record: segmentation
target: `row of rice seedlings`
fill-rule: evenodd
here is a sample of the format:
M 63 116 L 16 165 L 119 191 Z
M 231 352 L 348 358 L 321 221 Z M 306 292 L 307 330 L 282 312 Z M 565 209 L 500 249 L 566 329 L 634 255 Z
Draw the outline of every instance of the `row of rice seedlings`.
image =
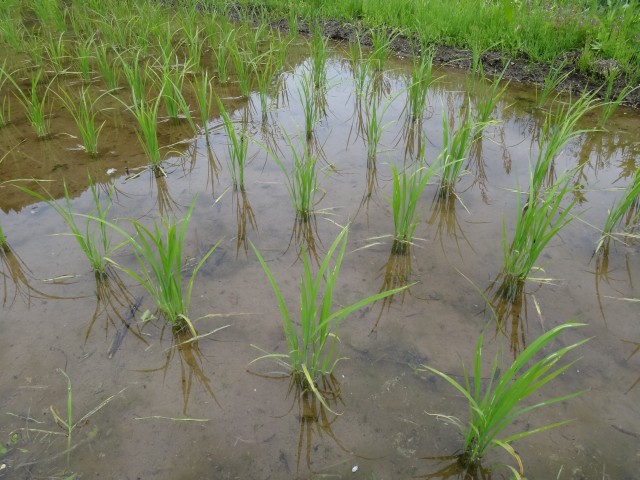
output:
M 504 449 L 515 461 L 519 467 L 518 471 L 514 471 L 513 467 L 509 467 L 517 478 L 523 478 L 524 470 L 522 460 L 511 444 L 530 435 L 566 424 L 570 420 L 565 420 L 505 436 L 503 432 L 518 421 L 522 415 L 532 410 L 563 402 L 580 395 L 587 390 L 579 391 L 546 399 L 527 406 L 521 404 L 538 393 L 539 389 L 571 368 L 577 360 L 569 362 L 561 366 L 556 366 L 565 355 L 589 340 L 585 339 L 548 353 L 542 358 L 534 362 L 535 358 L 550 347 L 551 343 L 566 330 L 584 325 L 570 322 L 550 329 L 535 340 L 517 356 L 511 365 L 503 371 L 498 364 L 498 354 L 492 361 L 490 372 L 483 377 L 483 353 L 484 333 L 479 336 L 475 351 L 472 377 L 464 367 L 464 383 L 458 381 L 448 374 L 426 365 L 422 365 L 416 370 L 433 373 L 444 379 L 458 391 L 469 403 L 469 418 L 466 422 L 453 416 L 439 415 L 459 428 L 465 439 L 462 453 L 458 457 L 458 461 L 466 472 L 474 472 L 479 469 L 481 460 L 488 451 L 498 447 Z
M 64 185 L 64 202 L 58 202 L 51 193 L 44 189 L 45 195 L 17 184 L 16 186 L 19 190 L 33 196 L 39 200 L 46 203 L 63 219 L 70 231 L 70 235 L 73 236 L 90 263 L 91 267 L 98 277 L 106 275 L 106 269 L 109 255 L 122 245 L 112 246 L 111 239 L 106 230 L 106 220 L 112 205 L 112 198 L 113 188 L 108 188 L 106 201 L 100 198 L 100 193 L 90 176 L 89 183 L 94 205 L 94 209 L 90 216 L 85 216 L 84 226 L 77 222 L 77 214 L 73 211 L 69 194 L 66 183 Z
M 413 59 L 410 83 L 407 89 L 406 102 L 406 110 L 411 122 L 416 123 L 422 118 L 427 107 L 427 98 L 428 90 L 432 82 L 433 51 L 430 50 Z
M 275 294 L 280 310 L 282 325 L 287 345 L 287 354 L 267 353 L 254 361 L 265 359 L 273 359 L 289 371 L 292 379 L 301 391 L 312 392 L 325 407 L 330 410 L 321 392 L 317 386 L 323 376 L 331 375 L 340 359 L 338 330 L 343 320 L 353 312 L 380 299 L 399 292 L 402 288 L 383 292 L 367 297 L 349 306 L 334 310 L 334 291 L 340 271 L 346 248 L 348 232 L 347 226 L 336 237 L 314 276 L 307 252 L 303 251 L 303 271 L 300 284 L 300 302 L 299 309 L 289 309 L 276 280 L 266 262 L 252 243 L 252 247 L 265 272 Z
M 88 155 L 94 157 L 98 155 L 98 137 L 105 123 L 105 122 L 97 126 L 96 117 L 99 111 L 96 106 L 103 94 L 95 98 L 91 96 L 90 90 L 87 86 L 83 86 L 80 91 L 79 99 L 73 98 L 67 91 L 63 90 L 59 93 L 54 92 L 61 101 L 64 106 L 73 118 L 80 133 L 84 149 Z
M 443 198 L 455 196 L 455 186 L 459 179 L 463 171 L 464 163 L 468 156 L 474 141 L 474 135 L 476 128 L 475 123 L 469 112 L 470 108 L 469 106 L 459 119 L 460 123 L 455 131 L 452 131 L 453 122 L 443 110 L 442 115 L 443 145 L 443 149 L 440 155 L 441 159 L 440 179 L 438 191 L 438 196 Z
M 393 190 L 392 197 L 388 199 L 392 208 L 394 224 L 394 232 L 392 248 L 392 255 L 408 255 L 413 242 L 415 230 L 420 220 L 417 210 L 418 203 L 422 193 L 436 170 L 435 166 L 426 166 L 423 153 L 419 162 L 414 164 L 412 168 L 404 168 L 400 174 L 394 165 L 391 166 L 393 178 Z
M 249 142 L 247 131 L 247 119 L 241 121 L 241 127 L 240 132 L 237 132 L 235 126 L 219 98 L 218 105 L 222 119 L 222 124 L 228 138 L 227 146 L 228 150 L 229 170 L 231 176 L 234 189 L 239 190 L 244 190 L 244 172 L 247 159 Z
M 630 238 L 634 229 L 640 222 L 640 168 L 637 168 L 631 182 L 624 191 L 621 199 L 613 204 L 610 210 L 601 233 L 601 236 L 596 246 L 595 252 L 607 254 L 608 252 L 611 239 L 621 239 Z M 621 222 L 625 218 L 623 232 L 614 232 L 614 230 Z
M 640 87 L 637 85 L 628 84 L 618 92 L 618 94 L 613 99 L 612 94 L 614 83 L 619 74 L 618 69 L 613 69 L 608 73 L 604 88 L 604 99 L 600 111 L 598 125 L 603 128 L 605 125 L 621 104 L 631 93 Z
M 176 331 L 188 331 L 194 338 L 198 334 L 189 315 L 191 298 L 194 282 L 197 274 L 206 261 L 219 245 L 220 240 L 204 254 L 191 273 L 185 289 L 183 278 L 185 271 L 183 248 L 185 235 L 195 204 L 195 198 L 180 223 L 172 219 L 161 218 L 151 229 L 132 219 L 128 219 L 135 231 L 135 235 L 130 234 L 116 224 L 103 220 L 101 222 L 120 234 L 132 249 L 138 266 L 137 270 L 118 264 L 110 258 L 106 259 L 140 284 L 154 300 L 158 308 Z

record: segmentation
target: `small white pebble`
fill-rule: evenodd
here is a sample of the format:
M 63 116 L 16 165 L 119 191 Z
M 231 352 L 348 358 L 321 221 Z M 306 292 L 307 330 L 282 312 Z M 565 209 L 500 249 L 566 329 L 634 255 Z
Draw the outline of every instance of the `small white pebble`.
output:
M 352 473 L 356 473 L 358 471 L 359 467 L 356 465 L 357 466 L 353 466 L 352 469 Z
M 117 171 L 117 169 L 113 168 L 109 168 L 108 170 L 107 168 L 106 174 L 110 176 L 116 173 Z

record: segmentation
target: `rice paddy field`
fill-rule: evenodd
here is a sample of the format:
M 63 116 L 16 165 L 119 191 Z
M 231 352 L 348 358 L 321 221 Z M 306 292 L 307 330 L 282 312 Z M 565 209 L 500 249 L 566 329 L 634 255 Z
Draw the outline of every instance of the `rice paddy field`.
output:
M 162 6 L 153 2 L 58 2 L 36 2 L 4 2 L 0 45 L 0 365 L 0 478 L 242 479 L 335 478 L 372 479 L 429 478 L 634 479 L 640 463 L 640 382 L 639 279 L 640 112 L 582 92 L 560 95 L 549 89 L 554 79 L 536 87 L 484 74 L 481 62 L 467 72 L 434 64 L 427 46 L 408 57 L 392 53 L 390 32 L 364 30 L 351 43 L 327 41 L 319 23 L 300 36 L 296 17 L 281 31 L 247 16 Z M 569 328 L 542 349 L 544 356 L 590 338 L 567 353 L 562 362 L 576 361 L 513 410 L 558 398 L 557 402 L 515 418 L 497 438 L 504 439 L 551 424 L 569 422 L 487 451 L 480 464 L 461 466 L 464 438 L 455 424 L 469 421 L 469 405 L 463 394 L 428 366 L 463 384 L 466 371 L 484 391 L 541 335 L 571 320 L 586 325 Z M 293 331 L 304 327 L 300 276 L 310 284 L 333 285 L 333 312 L 356 304 L 349 316 L 328 320 L 331 363 L 312 375 L 305 368 L 292 377 L 292 341 L 281 318 L 286 303 Z M 474 372 L 476 342 L 484 334 L 484 369 Z M 169 271 L 162 284 L 154 275 L 156 265 Z

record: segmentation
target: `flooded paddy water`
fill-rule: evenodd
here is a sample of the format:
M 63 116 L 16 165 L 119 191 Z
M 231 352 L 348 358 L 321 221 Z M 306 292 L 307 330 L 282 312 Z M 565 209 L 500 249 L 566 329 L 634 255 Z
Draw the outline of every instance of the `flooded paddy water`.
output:
M 510 83 L 466 161 L 452 202 L 437 201 L 437 174 L 419 200 L 420 217 L 410 255 L 400 260 L 391 251 L 394 226 L 389 201 L 393 189 L 391 165 L 401 168 L 415 163 L 423 147 L 427 163 L 434 163 L 442 149 L 443 114 L 457 126 L 462 114 L 488 92 L 479 80 L 456 70 L 435 67 L 423 119 L 411 123 L 405 107 L 412 60 L 391 57 L 361 97 L 345 44 L 330 44 L 322 111 L 310 139 L 306 140 L 300 82 L 311 68 L 306 37 L 293 39 L 277 93 L 270 96 L 264 112 L 257 91 L 243 99 L 234 80 L 213 86 L 237 126 L 246 125 L 250 142 L 243 191 L 232 188 L 227 137 L 217 107 L 208 120 L 208 133 L 191 134 L 187 124 L 160 123 L 164 176 L 143 168 L 149 162 L 137 139 L 135 120 L 116 97 L 104 96 L 98 118 L 104 124 L 96 159 L 79 149 L 75 123 L 52 95 L 50 138 L 39 141 L 16 101 L 11 123 L 0 130 L 0 153 L 10 152 L 0 165 L 0 223 L 10 246 L 0 259 L 2 290 L 0 357 L 0 441 L 11 446 L 1 460 L 6 478 L 63 478 L 73 472 L 84 478 L 360 478 L 364 479 L 461 478 L 452 466 L 464 440 L 454 425 L 435 413 L 467 419 L 467 402 L 446 381 L 413 368 L 425 364 L 462 380 L 462 364 L 471 365 L 477 337 L 484 329 L 489 354 L 502 349 L 504 364 L 546 330 L 572 319 L 588 325 L 565 332 L 551 348 L 593 338 L 570 355 L 581 360 L 533 397 L 531 403 L 585 389 L 584 395 L 526 414 L 508 430 L 510 434 L 572 418 L 572 423 L 514 442 L 529 479 L 633 479 L 640 461 L 638 319 L 639 243 L 612 243 L 607 256 L 593 255 L 607 212 L 638 168 L 640 113 L 620 108 L 602 130 L 580 133 L 555 159 L 552 180 L 571 168 L 576 191 L 575 219 L 550 242 L 537 263 L 550 283 L 527 282 L 522 307 L 496 327 L 482 293 L 491 300 L 491 284 L 503 268 L 502 224 L 510 238 L 518 208 L 516 190 L 526 191 L 545 116 L 557 103 L 538 107 L 532 86 Z M 143 311 L 157 311 L 150 294 L 114 266 L 106 279 L 97 279 L 62 219 L 51 207 L 16 189 L 10 181 L 36 189 L 35 179 L 59 200 L 67 183 L 74 213 L 89 214 L 94 208 L 87 175 L 96 181 L 105 197 L 109 185 L 114 186 L 110 220 L 132 218 L 150 227 L 160 216 L 182 218 L 195 197 L 195 208 L 186 234 L 185 269 L 189 270 L 218 240 L 222 242 L 200 270 L 194 284 L 190 316 L 203 339 L 185 344 L 160 317 L 143 323 Z M 272 359 L 251 362 L 266 352 L 286 353 L 277 301 L 249 241 L 263 254 L 288 303 L 296 310 L 303 248 L 321 260 L 342 227 L 349 224 L 347 250 L 336 288 L 336 304 L 347 305 L 392 286 L 415 282 L 408 290 L 357 311 L 344 321 L 339 331 L 342 357 L 334 370 L 330 412 L 309 395 L 296 395 Z M 307 141 L 319 159 L 313 222 L 298 222 L 282 170 L 264 150 L 269 148 L 288 166 L 291 161 L 290 141 L 298 149 Z M 67 382 L 60 369 L 71 378 L 74 423 L 91 413 L 72 433 L 72 449 L 67 459 L 67 439 L 52 411 L 67 419 Z M 367 156 L 371 104 L 376 103 L 384 127 L 375 156 Z M 111 256 L 116 263 L 136 269 L 132 252 L 123 246 Z M 496 448 L 485 457 L 486 467 L 514 461 Z M 49 76 L 54 85 L 78 89 L 79 81 L 71 75 Z M 598 111 L 581 118 L 579 129 L 596 127 Z M 97 95 L 106 89 L 98 75 L 91 84 Z M 509 478 L 507 469 L 495 467 L 492 478 Z M 128 103 L 128 87 L 115 94 Z M 1 95 L 14 98 L 7 84 Z

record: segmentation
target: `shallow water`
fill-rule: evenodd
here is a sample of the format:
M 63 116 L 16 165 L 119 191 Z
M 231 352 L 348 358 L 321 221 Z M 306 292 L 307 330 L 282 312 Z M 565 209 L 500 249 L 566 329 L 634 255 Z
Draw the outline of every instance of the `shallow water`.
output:
M 0 168 L 1 179 L 46 178 L 49 191 L 60 196 L 63 177 L 72 192 L 74 212 L 90 212 L 93 206 L 86 173 L 117 188 L 111 218 L 136 218 L 148 225 L 161 214 L 181 216 L 197 194 L 187 240 L 187 255 L 197 258 L 221 238 L 222 243 L 200 272 L 195 284 L 191 312 L 196 324 L 200 334 L 230 325 L 190 347 L 179 347 L 160 319 L 131 328 L 111 360 L 108 355 L 132 299 L 144 296 L 139 313 L 155 307 L 138 285 L 114 270 L 108 282 L 98 282 L 55 211 L 3 183 L 0 189 L 0 221 L 12 250 L 2 259 L 4 297 L 0 346 L 1 440 L 19 431 L 21 452 L 15 449 L 2 459 L 11 478 L 60 475 L 64 471 L 109 478 L 376 478 L 459 478 L 435 473 L 452 461 L 428 459 L 455 454 L 463 441 L 454 425 L 433 413 L 467 418 L 467 404 L 445 381 L 414 372 L 412 366 L 426 364 L 460 378 L 463 364 L 470 365 L 478 334 L 488 324 L 488 352 L 504 346 L 505 360 L 545 330 L 571 319 L 587 324 L 560 337 L 558 346 L 594 337 L 572 357 L 582 359 L 532 400 L 538 400 L 587 388 L 585 395 L 529 414 L 513 425 L 513 433 L 570 418 L 573 423 L 515 442 L 529 478 L 559 478 L 632 479 L 640 462 L 638 401 L 640 369 L 637 304 L 623 299 L 638 298 L 639 244 L 611 248 L 607 274 L 598 275 L 593 251 L 608 209 L 638 163 L 639 112 L 621 109 L 602 132 L 585 133 L 556 159 L 556 172 L 582 165 L 579 181 L 584 187 L 577 218 L 547 247 L 539 261 L 553 284 L 529 283 L 521 320 L 496 336 L 482 296 L 502 267 L 501 224 L 510 231 L 516 211 L 516 188 L 526 185 L 530 162 L 535 160 L 544 112 L 536 108 L 530 87 L 511 84 L 493 115 L 499 121 L 488 128 L 456 189 L 459 199 L 443 211 L 434 202 L 435 184 L 423 194 L 408 280 L 418 282 L 389 305 L 376 304 L 347 318 L 340 331 L 343 360 L 334 371 L 341 395 L 331 405 L 337 416 L 289 392 L 288 380 L 268 378 L 280 368 L 267 360 L 251 363 L 263 351 L 285 351 L 275 297 L 255 256 L 237 236 L 243 231 L 264 255 L 288 302 L 294 305 L 301 266 L 298 244 L 312 245 L 321 257 L 344 224 L 350 223 L 348 250 L 337 286 L 337 303 L 345 306 L 394 282 L 390 237 L 394 224 L 386 197 L 392 193 L 390 164 L 410 162 L 403 107 L 410 61 L 394 58 L 386 66 L 380 105 L 387 106 L 374 177 L 367 167 L 366 141 L 357 122 L 367 113 L 356 100 L 350 67 L 337 44 L 329 61 L 326 115 L 316 127 L 313 143 L 322 153 L 315 231 L 300 240 L 282 172 L 257 143 L 276 147 L 289 162 L 284 132 L 296 143 L 304 140 L 301 107 L 296 85 L 306 66 L 304 57 L 293 56 L 285 78 L 286 91 L 263 116 L 257 94 L 247 103 L 236 99 L 233 88 L 217 90 L 235 119 L 247 121 L 252 139 L 244 197 L 230 189 L 225 135 L 217 115 L 210 120 L 211 157 L 203 135 L 189 139 L 165 161 L 166 179 L 137 169 L 146 163 L 130 118 L 115 101 L 104 115 L 103 154 L 94 161 L 75 149 L 74 126 L 62 110 L 52 111 L 53 139 L 38 142 L 20 111 L 0 135 L 1 151 L 17 146 Z M 422 124 L 426 161 L 434 161 L 442 146 L 442 114 L 457 115 L 470 97 L 472 105 L 481 88 L 461 72 L 440 68 Z M 114 394 L 111 400 L 74 431 L 69 466 L 64 453 L 66 441 L 51 415 L 52 405 L 66 418 L 66 382 L 56 369 L 65 369 L 73 384 L 73 416 L 77 420 Z M 183 140 L 187 128 L 162 127 L 163 146 Z M 494 450 L 486 456 L 487 466 L 510 460 Z M 123 250 L 114 255 L 117 262 L 132 266 L 133 257 Z M 595 113 L 580 124 L 587 129 L 598 121 Z

